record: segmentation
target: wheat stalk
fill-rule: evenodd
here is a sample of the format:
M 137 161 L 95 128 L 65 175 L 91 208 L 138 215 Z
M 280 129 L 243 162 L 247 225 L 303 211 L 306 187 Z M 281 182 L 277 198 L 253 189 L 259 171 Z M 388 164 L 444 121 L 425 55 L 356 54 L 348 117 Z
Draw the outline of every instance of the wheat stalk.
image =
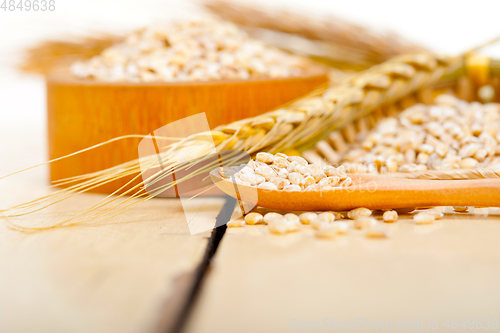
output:
M 59 182 L 70 186 L 44 197 L 0 212 L 6 217 L 11 218 L 35 212 L 114 180 L 126 177 L 134 177 L 126 185 L 100 202 L 77 215 L 50 226 L 34 227 L 25 227 L 9 222 L 11 227 L 23 231 L 31 231 L 101 221 L 124 212 L 138 204 L 148 200 L 170 187 L 174 186 L 173 182 L 163 185 L 154 193 L 148 193 L 143 185 L 150 181 L 169 176 L 171 171 L 164 172 L 158 168 L 163 165 L 164 170 L 187 169 L 195 163 L 185 162 L 205 156 L 211 152 L 214 144 L 219 151 L 223 149 L 242 150 L 251 154 L 260 151 L 278 152 L 301 148 L 319 140 L 330 132 L 337 129 L 370 112 L 384 103 L 394 101 L 420 89 L 434 84 L 445 75 L 456 72 L 463 66 L 463 59 L 443 57 L 427 53 L 420 54 L 401 56 L 363 72 L 355 74 L 340 83 L 325 87 L 285 107 L 251 118 L 245 119 L 188 137 L 180 141 L 169 144 L 161 155 L 152 155 L 105 170 Z M 148 170 L 159 170 L 143 182 L 126 190 L 125 188 L 144 175 Z M 194 170 L 184 179 L 176 180 L 177 183 L 210 169 Z M 118 204 L 117 199 L 130 196 Z
M 250 34 L 267 42 L 292 51 L 310 55 L 312 57 L 337 66 L 354 68 L 369 67 L 387 60 L 397 55 L 424 51 L 423 47 L 410 43 L 394 33 L 386 34 L 374 32 L 367 28 L 343 20 L 337 17 L 328 17 L 322 18 L 281 10 L 270 10 L 266 11 L 258 8 L 223 0 L 210 0 L 204 4 L 207 9 L 225 19 L 241 25 L 247 28 Z M 299 49 L 293 46 L 298 44 L 304 46 Z M 298 37 L 305 39 L 301 42 Z
M 47 74 L 56 68 L 64 66 L 68 66 L 75 61 L 89 59 L 96 55 L 100 54 L 103 50 L 114 44 L 122 41 L 124 37 L 107 33 L 100 32 L 93 35 L 80 37 L 72 36 L 66 40 L 49 40 L 43 41 L 25 50 L 17 67 L 24 72 L 38 74 Z
M 304 15 L 280 11 L 275 13 L 265 12 L 261 10 L 224 1 L 212 1 L 205 4 L 207 8 L 223 18 L 245 26 L 247 30 L 252 36 L 296 54 L 308 56 L 314 60 L 336 68 L 360 70 L 382 62 L 396 55 L 424 50 L 423 48 L 412 44 L 395 35 L 377 34 L 363 27 L 335 18 L 320 20 Z M 59 67 L 68 66 L 75 61 L 88 59 L 99 54 L 105 49 L 112 45 L 123 41 L 124 36 L 102 32 L 98 32 L 88 36 L 68 36 L 64 39 L 43 41 L 23 51 L 18 68 L 25 72 L 39 74 L 46 74 Z

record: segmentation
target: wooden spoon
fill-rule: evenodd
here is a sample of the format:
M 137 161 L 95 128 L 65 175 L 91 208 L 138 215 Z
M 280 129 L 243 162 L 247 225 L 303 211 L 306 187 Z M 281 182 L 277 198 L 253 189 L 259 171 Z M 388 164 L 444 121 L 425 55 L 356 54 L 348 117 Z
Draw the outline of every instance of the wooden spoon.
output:
M 288 191 L 259 189 L 251 186 L 237 185 L 240 199 L 245 202 L 245 197 L 255 198 L 255 191 L 257 191 L 257 205 L 264 207 L 275 209 L 300 211 L 317 210 L 349 210 L 354 208 L 363 207 L 371 209 L 382 209 L 435 206 L 482 206 L 491 207 L 500 206 L 500 179 L 460 180 L 418 180 L 402 179 L 383 176 L 363 175 L 351 174 L 352 185 L 346 188 L 337 188 L 327 191 Z M 231 180 L 221 177 L 218 170 L 214 170 L 209 174 L 216 186 L 224 192 L 235 197 L 235 185 Z

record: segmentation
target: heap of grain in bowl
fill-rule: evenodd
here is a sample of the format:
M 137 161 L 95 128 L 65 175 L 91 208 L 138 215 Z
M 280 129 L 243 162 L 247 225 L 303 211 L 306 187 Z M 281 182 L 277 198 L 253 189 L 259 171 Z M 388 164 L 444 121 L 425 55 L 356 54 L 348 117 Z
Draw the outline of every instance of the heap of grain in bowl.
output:
M 209 18 L 199 20 L 176 22 L 163 25 L 153 25 L 137 31 L 127 36 L 123 42 L 113 45 L 87 61 L 74 63 L 70 71 L 79 78 L 90 78 L 105 81 L 145 82 L 156 81 L 191 81 L 232 80 L 256 78 L 284 78 L 305 75 L 311 64 L 304 58 L 292 55 L 253 39 L 232 23 Z
M 347 174 L 343 165 L 337 168 L 333 166 L 321 166 L 313 164 L 309 164 L 305 159 L 299 156 L 288 156 L 279 152 L 275 155 L 268 153 L 262 152 L 256 154 L 256 160 L 252 160 L 248 163 L 239 167 L 236 167 L 234 175 L 235 181 L 239 184 L 250 186 L 256 186 L 262 189 L 273 190 L 296 191 L 327 191 L 337 187 L 346 187 L 351 185 L 352 180 Z M 224 174 L 224 170 L 222 169 L 221 175 L 226 178 L 230 176 Z
M 342 158 L 342 164 L 352 173 L 412 172 L 430 170 L 441 170 L 464 169 L 500 165 L 500 132 L 498 124 L 500 123 L 500 104 L 493 103 L 483 104 L 476 102 L 469 103 L 449 95 L 440 95 L 435 100 L 435 104 L 431 106 L 417 104 L 403 111 L 396 117 L 388 117 L 380 120 L 377 126 L 367 134 L 363 140 L 354 144 Z

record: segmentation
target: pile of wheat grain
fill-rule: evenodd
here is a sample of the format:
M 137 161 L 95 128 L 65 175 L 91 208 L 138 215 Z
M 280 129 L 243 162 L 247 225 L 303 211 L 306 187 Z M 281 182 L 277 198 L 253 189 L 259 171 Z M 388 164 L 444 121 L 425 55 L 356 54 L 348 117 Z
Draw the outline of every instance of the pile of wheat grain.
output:
M 221 167 L 221 176 L 228 178 L 233 175 L 227 175 L 228 171 L 234 173 L 235 181 L 240 184 L 250 186 L 256 186 L 261 189 L 272 190 L 297 191 L 327 191 L 337 187 L 347 187 L 351 185 L 352 180 L 347 175 L 344 167 L 322 166 L 308 163 L 305 159 L 299 156 L 288 156 L 282 153 L 273 154 L 261 152 L 256 154 L 256 160 L 252 160 L 248 163 L 225 171 Z
M 421 104 L 417 104 L 403 111 L 396 117 L 388 117 L 381 120 L 373 130 L 367 133 L 364 139 L 353 144 L 350 148 L 341 158 L 341 162 L 349 172 L 364 173 L 409 172 L 437 170 L 470 169 L 474 168 L 500 166 L 500 133 L 498 125 L 500 121 L 500 105 L 495 103 L 483 104 L 476 102 L 469 103 L 449 95 L 441 95 L 436 98 L 434 105 L 429 106 Z
M 245 79 L 254 78 L 284 78 L 304 75 L 310 64 L 303 58 L 289 54 L 248 37 L 246 33 L 231 23 L 209 18 L 197 20 L 176 22 L 163 25 L 152 25 L 130 34 L 125 40 L 106 49 L 100 54 L 87 61 L 74 63 L 70 71 L 79 78 L 91 78 L 106 81 L 150 82 L 155 81 L 196 81 Z

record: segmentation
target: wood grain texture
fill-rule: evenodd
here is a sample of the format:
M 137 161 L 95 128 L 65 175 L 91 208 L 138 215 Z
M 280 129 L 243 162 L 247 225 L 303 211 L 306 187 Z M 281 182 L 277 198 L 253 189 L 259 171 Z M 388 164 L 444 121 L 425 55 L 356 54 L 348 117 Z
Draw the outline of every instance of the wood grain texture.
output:
M 286 79 L 210 82 L 122 84 L 98 83 L 92 81 L 71 79 L 67 73 L 57 73 L 47 78 L 47 94 L 49 153 L 51 159 L 63 156 L 117 137 L 130 134 L 147 134 L 169 123 L 205 111 L 211 128 L 245 118 L 258 115 L 304 95 L 328 80 L 322 71 L 315 70 L 310 76 Z M 137 158 L 140 139 L 125 139 L 51 165 L 51 181 L 102 170 Z M 129 178 L 98 187 L 95 192 L 110 193 L 126 183 Z
M 30 234 L 19 233 L 8 228 L 4 219 L 0 220 L 0 332 L 23 333 L 85 332 L 130 333 L 154 331 L 161 318 L 166 325 L 176 314 L 176 310 L 183 300 L 182 283 L 201 261 L 209 233 L 190 236 L 184 215 L 177 199 L 156 199 L 148 202 L 125 214 L 96 225 L 71 227 Z M 17 125 L 12 123 L 0 123 L 0 137 L 4 143 L 0 147 L 0 154 L 8 163 L 0 163 L 0 176 L 44 161 L 45 142 L 36 139 L 43 136 L 39 128 L 23 121 Z M 42 167 L 0 181 L 0 209 L 44 195 L 49 191 L 47 169 Z M 51 210 L 9 220 L 16 223 L 52 223 L 62 217 L 75 215 L 105 196 L 98 194 L 84 194 Z M 204 214 L 199 214 L 199 219 L 212 219 L 218 211 L 211 211 L 211 201 L 203 199 Z
M 357 322 L 358 317 L 373 321 L 391 321 L 395 330 L 399 321 L 422 321 L 425 327 L 413 331 L 432 332 L 447 332 L 444 322 L 448 318 L 498 318 L 500 305 L 500 251 L 498 245 L 498 235 L 500 231 L 500 211 L 496 209 L 486 218 L 469 214 L 453 213 L 450 208 L 444 219 L 432 225 L 415 225 L 409 216 L 400 216 L 400 221 L 386 226 L 394 233 L 390 239 L 367 239 L 362 231 L 351 229 L 348 234 L 332 240 L 318 240 L 309 226 L 304 226 L 304 231 L 285 235 L 271 235 L 263 225 L 229 229 L 216 256 L 213 270 L 208 278 L 187 330 L 191 333 L 273 332 L 277 333 L 303 331 L 292 325 L 292 319 L 299 321 L 321 321 L 325 318 L 338 322 Z M 377 330 L 361 326 L 348 329 L 329 329 L 333 331 L 372 332 Z M 427 326 L 429 320 L 439 319 L 439 330 L 429 330 Z

